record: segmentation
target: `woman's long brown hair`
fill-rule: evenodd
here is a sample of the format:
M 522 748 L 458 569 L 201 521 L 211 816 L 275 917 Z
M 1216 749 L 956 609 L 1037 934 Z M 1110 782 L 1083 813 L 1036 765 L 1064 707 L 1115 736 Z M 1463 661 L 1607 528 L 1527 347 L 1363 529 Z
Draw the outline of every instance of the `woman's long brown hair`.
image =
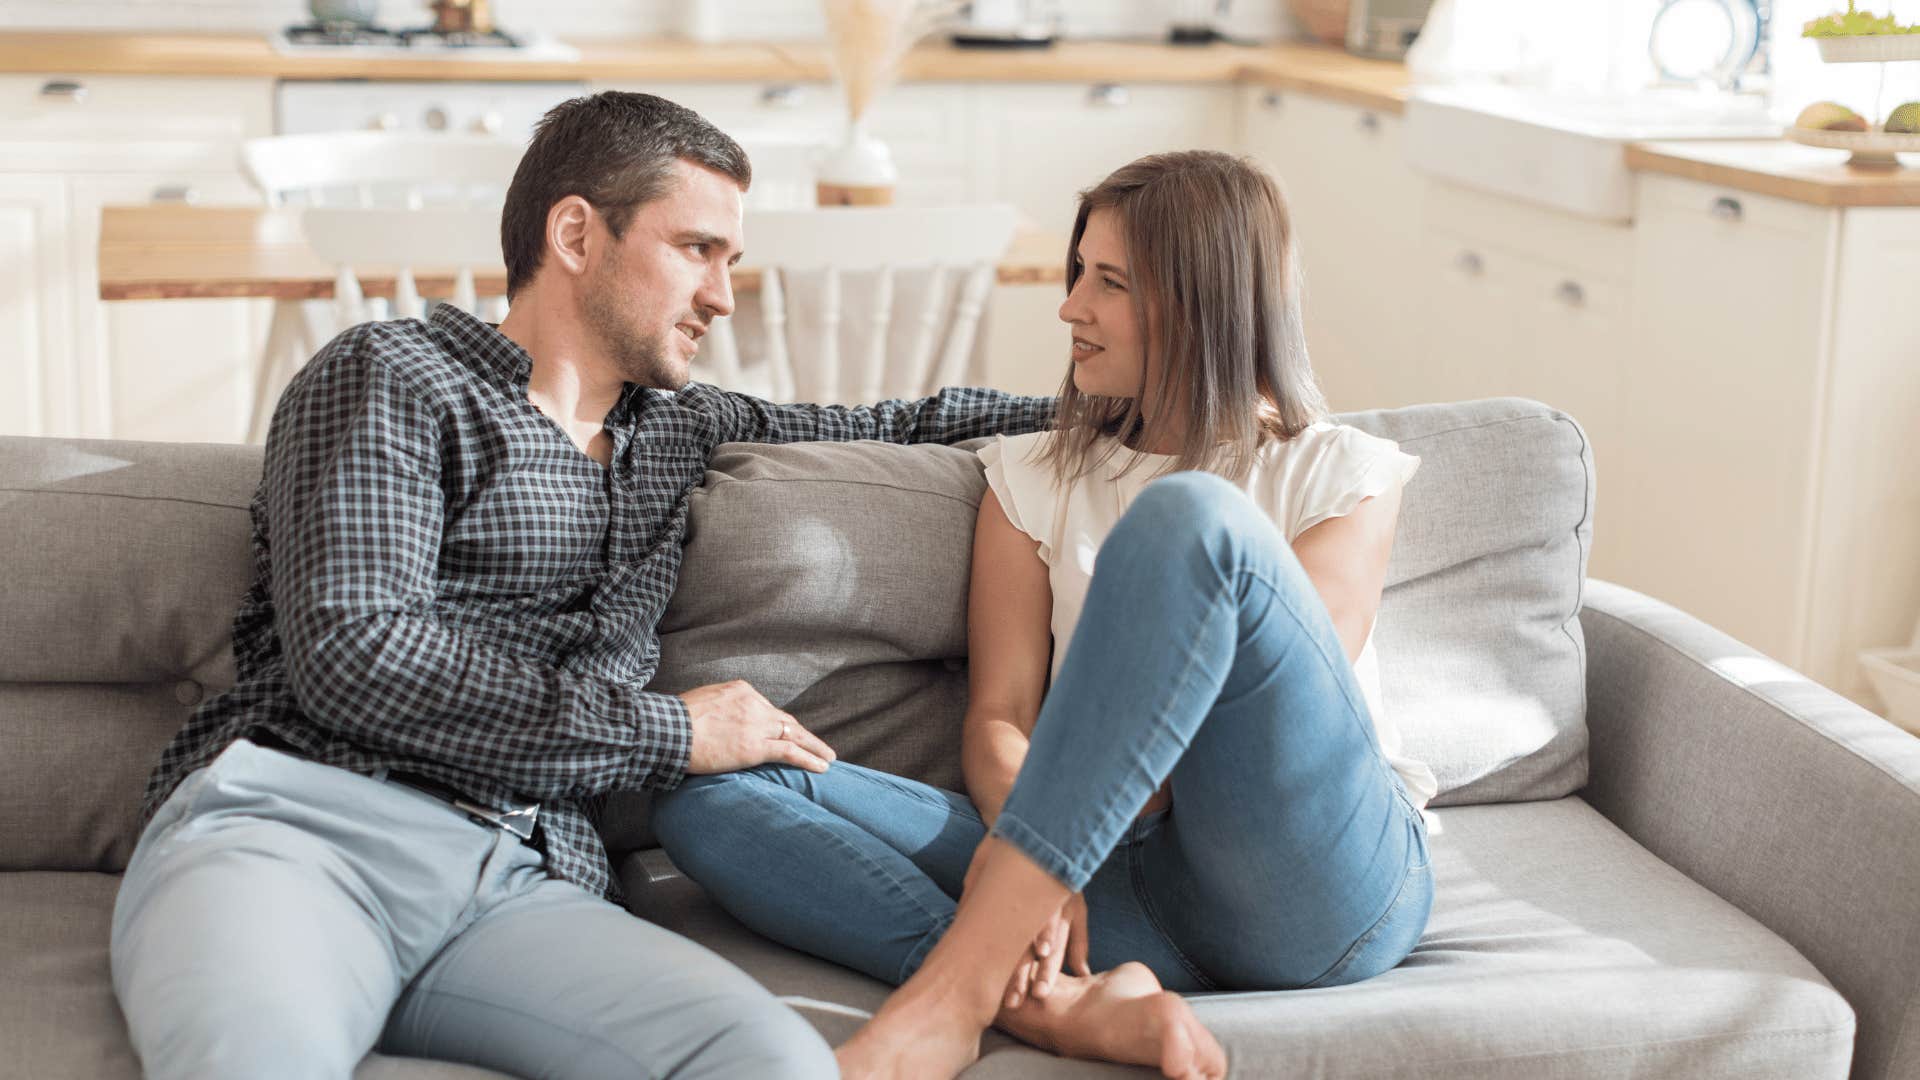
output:
M 1085 474 L 1125 445 L 1136 448 L 1163 446 L 1166 432 L 1182 430 L 1173 460 L 1164 471 L 1206 470 L 1239 482 L 1249 473 L 1259 448 L 1269 441 L 1290 439 L 1329 411 L 1309 364 L 1300 317 L 1298 270 L 1290 221 L 1283 195 L 1270 175 L 1246 158 L 1208 150 L 1155 154 L 1127 164 L 1082 194 L 1067 255 L 1067 286 L 1070 293 L 1082 272 L 1077 251 L 1092 211 L 1115 210 L 1129 265 L 1129 292 L 1149 358 L 1160 357 L 1158 384 L 1146 386 L 1152 363 L 1143 364 L 1141 382 L 1132 398 L 1082 394 L 1074 385 L 1071 365 L 1060 392 L 1056 429 L 1043 454 L 1063 482 Z

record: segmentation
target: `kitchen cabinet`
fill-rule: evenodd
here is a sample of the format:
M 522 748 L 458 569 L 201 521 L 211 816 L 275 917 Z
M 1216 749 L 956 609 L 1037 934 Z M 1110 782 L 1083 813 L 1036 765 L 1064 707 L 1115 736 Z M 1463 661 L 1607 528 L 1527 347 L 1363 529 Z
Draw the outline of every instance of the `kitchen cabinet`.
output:
M 974 145 L 982 169 L 980 196 L 1010 202 L 1041 227 L 1068 232 L 1076 213 L 1078 192 L 1095 184 L 1118 167 L 1147 154 L 1179 149 L 1236 150 L 1238 138 L 1235 95 L 1231 87 L 1181 84 L 1049 83 L 983 85 L 973 89 L 977 122 Z
M 67 193 L 60 177 L 0 174 L 0 435 L 43 435 L 71 431 L 78 405 L 70 385 L 72 344 L 69 260 Z
M 1920 279 L 1920 224 L 1912 210 L 1818 207 L 1666 176 L 1642 175 L 1637 182 L 1632 339 L 1626 369 L 1635 397 L 1620 426 L 1631 461 L 1615 484 L 1616 527 L 1627 534 L 1636 587 L 1676 604 L 1813 678 L 1860 700 L 1872 699 L 1854 658 L 1861 648 L 1904 642 L 1920 607 L 1920 473 L 1912 469 L 1914 433 L 1920 429 L 1920 325 L 1912 318 L 1911 283 Z
M 979 199 L 980 181 L 977 157 L 972 151 L 972 88 L 956 84 L 920 83 L 895 87 L 874 104 L 868 121 L 873 135 L 886 142 L 901 175 L 895 198 L 900 205 L 943 205 Z M 832 83 L 803 81 L 766 83 L 722 82 L 619 82 L 595 84 L 594 90 L 612 89 L 652 93 L 686 106 L 752 147 L 757 138 L 812 142 L 823 149 L 839 143 L 846 125 L 845 101 Z
M 245 439 L 255 367 L 270 318 L 272 300 L 168 299 L 164 300 L 94 302 L 75 306 L 75 354 L 99 366 L 99 386 L 110 389 L 95 408 L 105 430 L 118 439 L 239 442 Z M 130 172 L 74 175 L 69 182 L 75 278 L 96 297 L 100 211 L 103 206 L 178 201 L 207 204 L 250 204 L 259 200 L 250 182 L 232 172 Z
M 1288 91 L 1245 86 L 1241 91 L 1241 147 L 1275 174 L 1285 192 L 1301 264 L 1303 315 L 1309 354 L 1333 409 L 1343 411 L 1408 403 L 1403 381 L 1407 368 L 1426 363 L 1419 351 L 1429 336 L 1421 331 L 1408 300 L 1425 284 L 1414 268 L 1422 183 L 1402 161 L 1400 118 L 1383 112 Z
M 35 384 L 0 412 L 0 432 L 158 439 L 220 439 L 236 437 L 222 412 L 234 398 L 243 401 L 263 329 L 258 302 L 222 300 L 103 304 L 98 298 L 96 254 L 100 207 L 107 203 L 195 197 L 210 202 L 251 202 L 255 198 L 238 168 L 239 141 L 271 132 L 271 84 L 265 79 L 74 77 L 51 75 L 0 76 L 0 191 L 7 192 L 8 250 L 36 236 L 33 264 L 7 259 L 8 274 L 32 264 L 33 282 L 7 291 L 6 304 L 33 309 L 34 320 L 5 332 L 18 337 L 26 373 L 7 376 Z M 28 205 L 37 219 L 27 228 Z
M 1626 226 L 1579 218 L 1434 180 L 1422 190 L 1417 281 L 1406 305 L 1419 332 L 1387 400 L 1390 404 L 1512 395 L 1543 401 L 1576 417 L 1591 441 L 1603 492 L 1611 490 L 1622 438 L 1619 430 L 1626 390 L 1625 364 L 1631 336 L 1632 229 Z M 1610 525 L 1596 530 L 1589 572 L 1622 582 L 1633 576 L 1623 554 L 1624 534 Z

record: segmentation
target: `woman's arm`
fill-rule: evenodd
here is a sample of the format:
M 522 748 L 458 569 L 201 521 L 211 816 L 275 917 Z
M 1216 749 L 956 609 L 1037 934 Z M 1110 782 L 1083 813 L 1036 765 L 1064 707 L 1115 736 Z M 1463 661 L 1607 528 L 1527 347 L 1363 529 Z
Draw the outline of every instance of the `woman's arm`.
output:
M 1046 686 L 1051 656 L 1051 589 L 1046 565 L 1039 555 L 1039 545 L 1011 522 L 991 488 L 981 500 L 973 549 L 969 605 L 970 698 L 963 729 L 962 765 L 970 797 L 989 825 L 997 818 L 1026 754 Z
M 1291 546 L 1326 605 L 1350 663 L 1357 659 L 1374 624 L 1383 589 L 1403 489 L 1396 485 L 1381 493 L 1363 500 L 1348 514 L 1321 522 L 1297 536 Z

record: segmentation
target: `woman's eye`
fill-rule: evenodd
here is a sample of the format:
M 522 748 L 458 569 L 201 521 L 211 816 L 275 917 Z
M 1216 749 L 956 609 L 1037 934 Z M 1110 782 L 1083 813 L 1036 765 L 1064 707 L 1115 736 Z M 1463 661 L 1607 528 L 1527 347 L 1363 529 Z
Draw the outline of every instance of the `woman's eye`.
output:
M 1119 290 L 1124 290 L 1125 286 L 1121 283 L 1111 278 L 1103 278 L 1103 283 L 1109 288 Z

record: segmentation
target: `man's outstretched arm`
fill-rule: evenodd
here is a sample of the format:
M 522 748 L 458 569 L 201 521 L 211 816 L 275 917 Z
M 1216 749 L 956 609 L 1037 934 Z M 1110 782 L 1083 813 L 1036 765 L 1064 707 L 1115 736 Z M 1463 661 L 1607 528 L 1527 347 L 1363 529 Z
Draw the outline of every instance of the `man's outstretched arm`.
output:
M 704 387 L 699 392 L 710 395 L 728 441 L 775 443 L 811 441 L 847 441 L 868 439 L 900 443 L 952 443 L 994 434 L 1020 435 L 1052 426 L 1057 398 L 1017 396 L 993 389 L 949 386 L 933 396 L 916 400 L 891 400 L 864 406 L 829 406 L 806 404 L 777 405 L 751 396 Z

